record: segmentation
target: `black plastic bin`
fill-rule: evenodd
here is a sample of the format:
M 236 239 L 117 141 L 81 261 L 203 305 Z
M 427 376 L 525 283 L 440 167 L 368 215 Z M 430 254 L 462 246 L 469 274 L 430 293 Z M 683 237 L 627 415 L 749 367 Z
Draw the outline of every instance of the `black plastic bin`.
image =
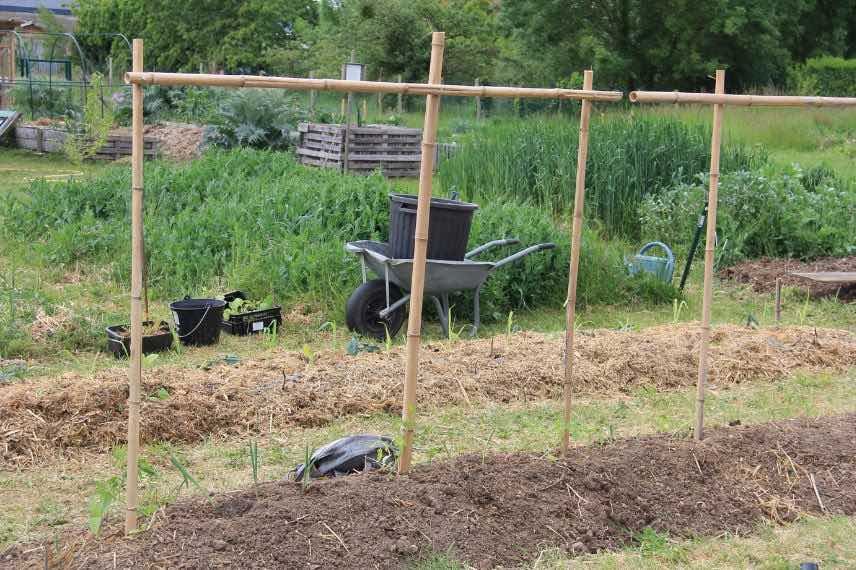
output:
M 427 252 L 427 259 L 462 261 L 466 252 L 473 214 L 478 207 L 476 204 L 440 198 L 432 198 L 429 219 L 429 234 Z M 412 195 L 390 194 L 390 215 L 389 242 L 391 257 L 397 259 L 412 259 L 414 250 L 414 237 L 416 225 L 417 197 Z
M 187 296 L 184 300 L 176 301 L 169 304 L 173 315 L 178 336 L 183 345 L 200 346 L 215 344 L 219 339 L 223 314 L 226 304 L 224 300 L 210 299 L 192 299 Z
M 131 341 L 130 336 L 122 333 L 130 330 L 130 325 L 114 325 L 106 328 L 108 340 L 108 348 L 116 358 L 123 358 L 130 356 L 130 345 Z M 148 354 L 167 350 L 172 346 L 173 340 L 173 335 L 168 323 L 162 320 L 159 324 L 159 329 L 164 329 L 156 334 L 143 336 L 142 341 L 142 350 L 143 354 Z M 154 321 L 144 321 L 142 327 L 149 327 L 153 325 Z
M 229 319 L 222 321 L 221 326 L 228 334 L 243 336 L 260 332 L 271 327 L 274 322 L 276 322 L 277 331 L 282 323 L 281 306 L 275 306 L 269 309 L 264 309 L 235 314 L 231 314 Z M 228 306 L 235 299 L 246 299 L 246 295 L 241 291 L 235 291 L 224 295 L 224 299 Z

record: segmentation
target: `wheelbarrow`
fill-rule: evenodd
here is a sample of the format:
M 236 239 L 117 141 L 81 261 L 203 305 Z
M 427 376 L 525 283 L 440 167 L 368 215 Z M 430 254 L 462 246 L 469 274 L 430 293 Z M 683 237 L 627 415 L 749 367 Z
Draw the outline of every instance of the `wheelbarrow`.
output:
M 395 259 L 388 257 L 389 247 L 387 243 L 364 240 L 346 243 L 345 250 L 360 257 L 363 283 L 350 296 L 346 305 L 346 323 L 349 329 L 364 336 L 384 340 L 388 334 L 391 339 L 398 333 L 405 319 L 404 306 L 410 298 L 411 280 L 413 265 L 413 259 Z M 519 244 L 519 239 L 501 239 L 488 242 L 466 253 L 463 261 L 427 260 L 424 283 L 424 294 L 434 301 L 444 334 L 449 335 L 449 293 L 468 290 L 474 290 L 474 322 L 472 326 L 472 335 L 476 334 L 480 325 L 479 295 L 482 285 L 493 272 L 532 253 L 554 248 L 556 244 L 546 243 L 530 246 L 496 262 L 472 261 L 475 257 L 495 247 Z M 368 279 L 368 269 L 380 278 Z

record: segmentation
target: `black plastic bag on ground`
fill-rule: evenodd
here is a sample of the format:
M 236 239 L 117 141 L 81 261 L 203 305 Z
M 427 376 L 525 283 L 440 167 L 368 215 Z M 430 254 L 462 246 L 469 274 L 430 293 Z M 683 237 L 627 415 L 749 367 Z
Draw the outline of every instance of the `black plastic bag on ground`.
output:
M 330 476 L 340 476 L 394 465 L 398 450 L 393 440 L 389 437 L 369 434 L 360 434 L 342 438 L 323 446 L 315 451 L 310 458 L 309 463 L 311 467 L 309 474 L 309 478 L 318 478 Z M 295 470 L 295 481 L 301 481 L 306 473 L 306 464 L 299 464 Z

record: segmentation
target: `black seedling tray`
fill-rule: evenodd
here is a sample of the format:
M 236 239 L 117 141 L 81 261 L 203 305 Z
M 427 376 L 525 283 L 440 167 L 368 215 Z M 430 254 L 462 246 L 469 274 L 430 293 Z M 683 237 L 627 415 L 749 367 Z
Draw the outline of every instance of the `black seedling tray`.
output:
M 258 333 L 265 329 L 269 328 L 273 322 L 277 323 L 277 329 L 282 325 L 281 306 L 275 306 L 269 309 L 265 309 L 243 313 L 233 314 L 226 320 L 222 321 L 221 326 L 227 333 L 240 336 Z M 228 303 L 236 299 L 246 299 L 246 295 L 240 291 L 235 291 L 224 295 L 224 300 Z
M 106 328 L 108 340 L 108 348 L 116 358 L 123 358 L 130 355 L 130 347 L 131 339 L 120 334 L 121 329 L 129 330 L 130 325 L 114 325 Z M 173 340 L 173 335 L 171 329 L 154 335 L 143 336 L 142 343 L 142 350 L 143 354 L 159 352 L 167 350 L 172 346 Z M 143 327 L 154 325 L 154 321 L 144 321 Z M 169 328 L 169 324 L 162 320 L 159 325 Z

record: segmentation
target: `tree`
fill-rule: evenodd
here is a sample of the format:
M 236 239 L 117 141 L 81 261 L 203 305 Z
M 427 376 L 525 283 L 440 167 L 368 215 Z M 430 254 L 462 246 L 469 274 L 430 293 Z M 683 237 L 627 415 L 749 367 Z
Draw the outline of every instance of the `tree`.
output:
M 298 21 L 314 22 L 318 8 L 313 0 L 186 0 L 182 2 L 167 0 L 80 0 L 75 10 L 82 39 L 89 53 L 101 61 L 110 53 L 128 58 L 127 47 L 118 41 L 95 34 L 119 32 L 129 37 L 140 37 L 146 40 L 146 67 L 172 71 L 196 70 L 199 65 L 221 67 L 230 71 L 259 70 L 265 65 L 264 53 L 275 46 L 285 46 L 300 39 L 295 34 Z

